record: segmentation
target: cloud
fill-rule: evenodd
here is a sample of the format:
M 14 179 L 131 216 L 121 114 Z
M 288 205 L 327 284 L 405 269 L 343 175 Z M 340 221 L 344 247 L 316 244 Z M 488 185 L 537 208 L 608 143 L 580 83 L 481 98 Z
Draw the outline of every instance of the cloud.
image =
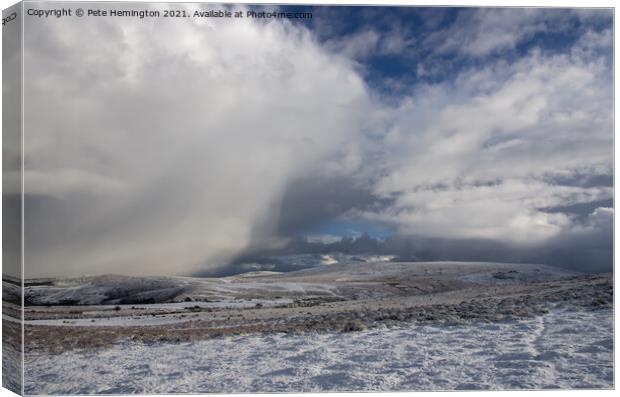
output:
M 279 235 L 287 236 L 301 234 L 317 225 L 339 217 L 354 208 L 361 210 L 375 211 L 379 208 L 385 208 L 391 200 L 383 200 L 372 194 L 360 167 L 358 171 L 345 177 L 316 175 L 312 178 L 306 178 L 290 181 L 282 195 L 278 211 L 279 215 L 277 231 Z M 372 170 L 366 172 L 371 175 Z
M 574 222 L 571 227 L 542 244 L 534 245 L 525 245 L 513 244 L 495 239 L 471 238 L 429 237 L 421 234 L 413 235 L 398 234 L 381 241 L 365 235 L 357 237 L 344 237 L 337 241 L 317 241 L 313 239 L 293 239 L 280 247 L 267 250 L 248 251 L 234 260 L 229 266 L 207 273 L 211 275 L 229 275 L 245 272 L 248 264 L 254 264 L 257 269 L 284 271 L 298 270 L 302 268 L 319 266 L 321 257 L 328 254 L 342 261 L 370 260 L 413 261 L 478 261 L 524 263 L 539 263 L 587 273 L 612 272 L 613 268 L 613 209 L 608 207 L 598 207 L 588 214 L 585 219 Z
M 416 258 L 519 260 L 536 259 L 556 261 L 557 253 L 580 247 L 603 264 L 610 249 L 606 242 L 611 211 L 612 139 L 611 28 L 599 26 L 600 14 L 585 12 L 577 17 L 583 24 L 566 50 L 533 47 L 513 58 L 496 56 L 478 64 L 468 64 L 441 81 L 399 85 L 397 96 L 373 91 L 364 60 L 378 54 L 398 54 L 416 47 L 431 46 L 437 56 L 480 58 L 512 49 L 548 29 L 565 32 L 575 14 L 550 13 L 546 10 L 483 9 L 479 12 L 462 12 L 453 24 L 435 34 L 426 30 L 415 39 L 397 23 L 392 30 L 367 28 L 330 38 L 289 21 L 192 19 L 187 21 L 114 19 L 29 20 L 25 40 L 25 158 L 27 277 L 76 275 L 88 273 L 189 274 L 211 269 L 267 268 L 273 263 L 256 261 L 255 253 L 305 251 L 318 255 L 324 248 L 392 254 L 414 247 Z M 369 221 L 397 233 L 383 244 L 371 238 L 338 241 L 329 233 L 307 233 L 315 224 L 336 219 Z M 447 17 L 443 13 L 432 26 L 444 26 Z M 291 269 L 291 264 L 278 264 L 277 269 Z M 295 238 L 315 234 L 310 241 Z
M 538 244 L 572 227 L 573 219 L 568 214 L 547 212 L 548 207 L 572 205 L 611 199 L 614 191 L 610 185 L 584 186 L 562 183 L 560 179 L 594 178 L 612 174 L 612 133 L 613 129 L 611 72 L 605 59 L 588 51 L 573 51 L 569 54 L 552 55 L 535 50 L 510 65 L 501 60 L 489 63 L 484 69 L 465 70 L 452 82 L 422 86 L 395 110 L 392 125 L 383 142 L 391 158 L 385 160 L 384 176 L 374 186 L 373 194 L 394 199 L 394 205 L 379 212 L 360 213 L 368 219 L 394 225 L 404 234 L 419 234 L 435 237 L 495 239 L 511 243 Z M 582 41 L 574 48 L 581 48 Z
M 360 161 L 355 142 L 372 107 L 365 84 L 348 59 L 328 52 L 317 44 L 310 33 L 287 22 L 224 21 L 192 19 L 187 21 L 114 19 L 101 19 L 29 22 L 25 41 L 26 149 L 26 192 L 30 202 L 36 202 L 36 210 L 27 211 L 26 230 L 29 252 L 27 276 L 117 272 L 135 274 L 188 273 L 205 263 L 221 262 L 252 242 L 254 236 L 274 234 L 280 201 L 290 181 L 310 175 L 352 173 Z
M 458 14 L 455 21 L 447 28 L 438 30 L 426 38 L 426 44 L 434 48 L 435 52 L 440 54 L 453 53 L 474 57 L 482 57 L 508 51 L 516 50 L 519 45 L 534 38 L 537 34 L 554 33 L 572 33 L 580 30 L 582 24 L 589 25 L 610 19 L 608 10 L 585 9 L 519 8 L 474 8 L 461 10 Z
M 324 44 L 328 49 L 335 52 L 344 54 L 349 58 L 361 61 L 368 57 L 373 56 L 398 55 L 404 52 L 415 43 L 415 39 L 401 29 L 392 27 L 392 29 L 385 31 L 381 31 L 371 28 L 360 30 L 348 35 L 327 40 Z

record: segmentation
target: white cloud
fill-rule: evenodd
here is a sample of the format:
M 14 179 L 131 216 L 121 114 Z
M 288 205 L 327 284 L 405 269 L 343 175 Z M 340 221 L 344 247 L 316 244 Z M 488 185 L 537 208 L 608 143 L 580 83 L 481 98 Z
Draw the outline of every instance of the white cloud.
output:
M 365 85 L 347 58 L 322 50 L 307 31 L 281 22 L 260 23 L 249 20 L 139 20 L 99 18 L 60 24 L 55 21 L 38 21 L 27 26 L 26 49 L 26 192 L 59 198 L 61 212 L 39 214 L 29 222 L 32 234 L 56 234 L 52 241 L 30 238 L 27 275 L 109 272 L 141 274 L 186 273 L 205 265 L 225 260 L 250 244 L 253 235 L 264 228 L 267 235 L 273 230 L 281 194 L 290 180 L 339 168 L 350 173 L 357 165 L 357 137 L 371 105 Z
M 502 51 L 513 50 L 520 44 L 532 38 L 537 34 L 550 32 L 559 33 L 572 32 L 576 30 L 575 21 L 584 22 L 600 21 L 601 17 L 609 17 L 608 10 L 586 9 L 575 10 L 555 8 L 480 8 L 465 10 L 459 13 L 455 22 L 448 29 L 440 30 L 426 38 L 426 44 L 435 48 L 436 53 L 458 53 L 465 56 L 479 57 L 496 54 Z
M 421 88 L 393 112 L 394 122 L 384 141 L 390 156 L 384 163 L 383 176 L 375 186 L 375 192 L 383 197 L 395 197 L 394 205 L 378 213 L 365 213 L 369 219 L 394 225 L 402 232 L 438 237 L 494 239 L 512 243 L 540 243 L 573 227 L 573 218 L 561 213 L 548 213 L 548 208 L 609 199 L 613 197 L 612 187 L 563 186 L 552 181 L 566 176 L 612 174 L 612 96 L 610 72 L 603 59 L 591 56 L 591 51 L 574 52 L 570 55 L 545 55 L 534 51 L 514 64 L 498 62 L 484 69 L 461 73 L 454 84 L 446 83 Z
M 381 32 L 371 28 L 361 30 L 346 36 L 328 40 L 324 45 L 332 51 L 343 54 L 352 59 L 361 60 L 370 56 L 385 55 L 397 55 L 402 53 L 415 44 L 415 39 L 399 28 L 395 27 L 387 32 Z

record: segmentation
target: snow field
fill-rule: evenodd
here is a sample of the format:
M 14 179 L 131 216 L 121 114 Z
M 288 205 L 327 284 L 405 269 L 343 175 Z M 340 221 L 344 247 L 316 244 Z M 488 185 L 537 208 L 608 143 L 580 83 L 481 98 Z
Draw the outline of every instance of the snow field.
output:
M 150 344 L 126 342 L 98 351 L 73 351 L 60 354 L 27 355 L 25 365 L 26 394 L 146 393 L 151 394 L 167 393 L 343 391 L 372 391 L 489 389 L 600 388 L 613 388 L 613 313 L 611 309 L 571 311 L 564 309 L 552 311 L 545 315 L 523 320 L 449 326 L 408 324 L 401 326 L 346 333 L 333 332 L 294 334 L 249 334 L 181 344 L 167 343 Z

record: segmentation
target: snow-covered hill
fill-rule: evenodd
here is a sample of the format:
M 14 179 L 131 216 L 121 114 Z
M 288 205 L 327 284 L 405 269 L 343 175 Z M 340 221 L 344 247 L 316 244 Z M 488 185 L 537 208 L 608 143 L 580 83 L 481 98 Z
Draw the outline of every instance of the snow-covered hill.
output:
M 270 300 L 321 297 L 344 299 L 375 298 L 395 295 L 427 293 L 487 285 L 539 282 L 574 276 L 573 272 L 541 265 L 468 262 L 363 262 L 356 261 L 344 263 L 339 262 L 293 272 L 283 273 L 261 271 L 220 278 L 158 277 L 94 276 L 52 281 L 43 285 L 32 285 L 25 288 L 25 305 L 96 305 L 169 303 L 189 301 L 210 302 L 227 302 L 262 299 Z M 5 288 L 6 293 L 13 293 L 14 288 Z

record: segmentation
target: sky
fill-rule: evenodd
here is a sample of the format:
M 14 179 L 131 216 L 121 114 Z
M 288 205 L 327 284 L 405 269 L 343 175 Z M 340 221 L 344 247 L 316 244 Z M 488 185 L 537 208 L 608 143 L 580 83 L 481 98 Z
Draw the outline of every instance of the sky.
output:
M 313 19 L 250 19 L 26 18 L 24 44 L 25 277 L 113 273 L 134 275 L 199 274 L 234 266 L 240 259 L 265 254 L 346 251 L 389 254 L 408 260 L 484 260 L 545 263 L 588 272 L 612 271 L 613 131 L 612 10 L 606 9 L 358 7 L 288 7 L 284 11 L 312 11 Z M 187 9 L 221 9 L 225 6 L 176 4 Z M 162 9 L 166 6 L 138 4 L 134 8 Z M 123 8 L 123 4 L 100 4 L 100 8 Z

